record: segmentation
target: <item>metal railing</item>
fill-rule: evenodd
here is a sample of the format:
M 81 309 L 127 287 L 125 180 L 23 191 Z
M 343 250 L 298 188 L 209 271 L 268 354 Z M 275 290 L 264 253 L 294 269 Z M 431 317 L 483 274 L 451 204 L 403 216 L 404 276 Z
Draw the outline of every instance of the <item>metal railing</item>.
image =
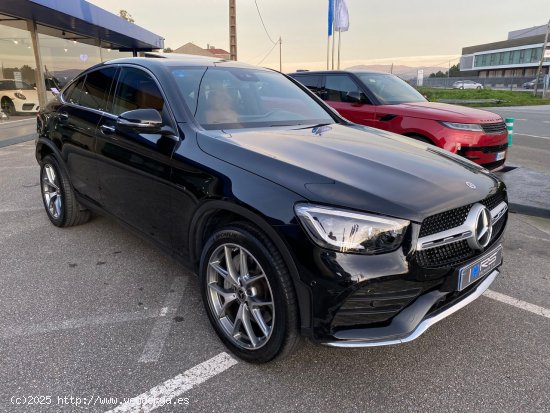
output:
M 436 88 L 443 88 L 452 89 L 455 83 L 465 80 L 469 80 L 481 84 L 484 88 L 488 88 L 498 90 L 507 90 L 524 91 L 533 90 L 533 86 L 527 84 L 535 79 L 535 76 L 525 76 L 521 77 L 456 77 L 434 78 L 423 78 L 423 87 Z M 415 77 L 414 79 L 403 79 L 413 86 L 417 87 L 417 81 Z M 546 86 L 544 83 L 545 78 L 541 76 L 539 83 L 539 89 L 542 90 Z

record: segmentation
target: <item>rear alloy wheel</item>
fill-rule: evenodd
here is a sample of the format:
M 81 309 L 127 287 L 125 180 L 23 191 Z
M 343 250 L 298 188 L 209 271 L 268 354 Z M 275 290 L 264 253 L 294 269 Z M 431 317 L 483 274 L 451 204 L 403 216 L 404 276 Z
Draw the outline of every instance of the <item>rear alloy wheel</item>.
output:
M 250 362 L 263 363 L 290 353 L 298 340 L 297 313 L 293 286 L 281 256 L 267 237 L 250 225 L 244 223 L 219 230 L 209 240 L 204 248 L 201 260 L 201 289 L 206 309 L 210 320 L 218 335 L 230 350 L 239 357 Z
M 44 206 L 50 221 L 56 226 L 61 227 L 65 227 L 83 224 L 89 220 L 90 215 L 89 211 L 82 208 L 77 201 L 67 175 L 53 156 L 47 154 L 42 161 L 40 175 L 41 189 Z

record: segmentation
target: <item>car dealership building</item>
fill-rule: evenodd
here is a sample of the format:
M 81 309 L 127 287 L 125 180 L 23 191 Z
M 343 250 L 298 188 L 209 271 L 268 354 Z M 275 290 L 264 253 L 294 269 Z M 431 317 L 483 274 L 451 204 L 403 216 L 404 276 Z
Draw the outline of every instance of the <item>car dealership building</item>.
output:
M 156 50 L 165 47 L 163 38 L 83 0 L 60 1 L 56 0 L 1 0 L 0 8 L 0 77 L 5 85 L 14 85 L 18 89 L 37 87 L 38 105 L 43 106 L 56 90 L 62 87 L 81 71 L 95 64 L 120 57 L 134 56 L 141 52 Z M 3 96 L 2 109 L 8 104 L 8 96 Z
M 543 25 L 509 32 L 507 40 L 467 47 L 463 48 L 460 63 L 460 70 L 483 78 L 490 77 L 535 77 L 540 62 L 547 25 Z M 549 74 L 550 59 L 546 58 L 541 74 Z

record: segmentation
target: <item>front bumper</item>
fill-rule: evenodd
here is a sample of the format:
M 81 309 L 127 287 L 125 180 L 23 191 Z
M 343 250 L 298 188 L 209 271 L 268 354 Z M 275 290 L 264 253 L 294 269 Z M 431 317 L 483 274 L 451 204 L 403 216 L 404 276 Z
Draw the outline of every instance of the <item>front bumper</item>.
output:
M 507 156 L 508 146 L 508 142 L 498 145 L 486 146 L 464 147 L 457 151 L 458 154 L 491 170 L 494 170 L 502 166 L 505 162 Z
M 33 102 L 29 101 L 25 101 L 21 100 L 23 101 L 17 101 L 15 105 L 15 111 L 19 113 L 36 113 L 39 111 L 39 107 L 38 103 Z
M 469 159 L 471 161 L 483 166 L 488 169 L 493 170 L 503 165 L 507 157 L 508 145 L 508 133 L 463 132 L 445 128 L 440 130 L 441 136 L 436 136 L 439 142 L 443 143 L 442 147 L 447 150 Z
M 456 300 L 449 303 L 432 312 L 428 312 L 446 293 L 435 291 L 425 294 L 395 317 L 389 326 L 382 328 L 347 330 L 335 334 L 335 340 L 321 343 L 326 346 L 351 348 L 358 347 L 371 347 L 400 344 L 414 340 L 424 333 L 431 326 L 466 306 L 481 296 L 489 287 L 500 273 L 495 269 L 469 291 Z

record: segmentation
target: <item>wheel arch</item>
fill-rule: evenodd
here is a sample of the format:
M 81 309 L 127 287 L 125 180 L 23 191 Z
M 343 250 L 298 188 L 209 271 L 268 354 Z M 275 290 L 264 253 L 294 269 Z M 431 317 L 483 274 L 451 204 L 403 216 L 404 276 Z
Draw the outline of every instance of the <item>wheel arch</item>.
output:
M 64 172 L 68 175 L 68 171 L 65 165 L 60 149 L 56 146 L 54 142 L 50 140 L 45 138 L 39 137 L 36 144 L 35 156 L 38 163 L 41 165 L 43 160 L 45 156 L 50 155 L 54 156 L 58 162 L 60 167 L 64 169 Z
M 432 145 L 439 146 L 434 138 L 425 133 L 415 132 L 406 132 L 401 135 L 411 138 L 416 139 L 416 138 L 425 139 L 429 141 Z
M 189 256 L 192 267 L 198 274 L 202 248 L 209 237 L 216 228 L 237 221 L 245 221 L 255 226 L 268 236 L 280 253 L 291 276 L 295 292 L 298 298 L 298 307 L 302 332 L 307 335 L 311 325 L 311 304 L 310 289 L 300 280 L 298 269 L 287 246 L 281 237 L 264 218 L 244 207 L 228 201 L 212 200 L 205 203 L 197 210 L 190 224 L 189 233 Z

